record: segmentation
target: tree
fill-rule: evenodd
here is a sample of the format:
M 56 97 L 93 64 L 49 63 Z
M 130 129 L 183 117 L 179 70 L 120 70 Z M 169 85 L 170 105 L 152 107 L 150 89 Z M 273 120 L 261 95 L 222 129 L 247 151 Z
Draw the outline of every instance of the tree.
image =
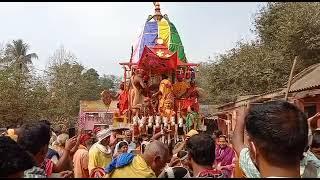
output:
M 29 70 L 28 65 L 31 65 L 32 63 L 32 59 L 37 59 L 38 57 L 36 53 L 29 53 L 28 55 L 29 45 L 26 43 L 22 41 L 24 40 L 19 39 L 17 40 L 13 40 L 11 44 L 7 44 L 5 51 L 5 56 L 6 57 L 2 58 L 1 63 L 8 63 L 16 68 L 22 72 L 28 72 Z
M 81 95 L 82 83 L 82 77 L 81 77 L 84 67 L 76 61 L 77 59 L 75 55 L 61 46 L 60 48 L 56 50 L 50 58 L 49 65 L 46 72 L 46 80 L 48 83 L 48 92 L 49 96 L 48 101 L 48 106 L 47 117 L 56 123 L 64 123 L 62 124 L 74 123 L 79 111 L 79 103 Z
M 285 86 L 284 85 L 288 79 L 294 56 L 298 55 L 299 59 L 296 70 L 296 73 L 312 64 L 320 62 L 319 56 L 320 54 L 320 3 L 288 3 L 279 2 L 275 3 L 269 3 L 259 11 L 254 22 L 256 32 L 258 39 L 251 42 L 239 42 L 236 47 L 227 52 L 215 58 L 215 62 L 203 63 L 200 69 L 199 82 L 200 86 L 208 91 L 210 96 L 206 101 L 216 103 L 224 103 L 235 100 L 238 96 L 258 94 L 271 91 Z
M 90 69 L 83 73 L 82 75 L 83 85 L 82 84 L 83 89 L 81 97 L 82 100 L 96 100 L 100 99 L 100 93 L 99 75 L 97 71 L 95 69 L 91 68 Z
M 294 56 L 299 55 L 299 61 L 296 72 L 300 71 L 306 67 L 319 62 L 320 48 L 320 2 L 277 2 L 275 3 L 269 3 L 263 8 L 259 12 L 254 23 L 258 36 L 263 44 L 270 47 L 272 49 L 280 51 L 285 60 L 292 63 Z

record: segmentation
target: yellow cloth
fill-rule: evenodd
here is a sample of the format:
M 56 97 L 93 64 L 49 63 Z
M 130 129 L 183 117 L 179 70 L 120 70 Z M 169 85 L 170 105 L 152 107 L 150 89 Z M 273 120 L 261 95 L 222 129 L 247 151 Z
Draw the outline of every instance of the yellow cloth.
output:
M 162 95 L 159 101 L 159 109 L 161 110 L 163 107 L 166 100 L 172 100 L 173 103 L 173 97 L 174 99 L 172 92 L 172 85 L 170 80 L 166 79 L 165 79 L 160 82 L 159 90 L 162 94 Z
M 93 169 L 97 167 L 104 168 L 109 164 L 111 163 L 112 157 L 111 153 L 109 154 L 107 154 L 101 151 L 97 148 L 97 143 L 96 143 L 90 148 L 89 153 L 89 161 L 88 163 L 89 175 Z
M 7 132 L 8 136 L 12 139 L 17 142 L 17 140 L 18 136 L 15 134 L 15 130 L 13 129 L 8 129 Z
M 161 22 L 158 22 L 158 31 L 159 31 L 158 33 L 160 38 L 163 39 L 165 47 L 166 46 L 168 46 L 170 39 L 170 27 L 168 21 L 163 18 L 159 21 Z
M 181 97 L 187 90 L 190 86 L 191 85 L 187 82 L 183 81 L 181 82 L 176 82 L 173 86 L 173 93 L 175 96 L 176 97 Z
M 88 155 L 88 151 L 86 147 L 82 145 L 79 145 L 79 147 L 77 151 L 75 153 L 73 157 L 74 171 L 74 177 L 77 178 L 89 178 L 88 167 L 88 159 L 89 159 Z
M 156 178 L 156 176 L 152 169 L 147 165 L 145 161 L 140 155 L 136 155 L 130 164 L 124 167 L 116 169 L 110 176 L 112 178 Z

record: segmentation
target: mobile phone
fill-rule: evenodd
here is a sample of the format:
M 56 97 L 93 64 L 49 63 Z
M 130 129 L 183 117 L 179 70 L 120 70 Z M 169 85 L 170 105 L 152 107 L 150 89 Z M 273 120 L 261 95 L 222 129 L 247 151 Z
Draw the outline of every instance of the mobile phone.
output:
M 75 136 L 76 134 L 74 126 L 73 128 L 69 128 L 68 130 L 69 138 L 71 138 Z

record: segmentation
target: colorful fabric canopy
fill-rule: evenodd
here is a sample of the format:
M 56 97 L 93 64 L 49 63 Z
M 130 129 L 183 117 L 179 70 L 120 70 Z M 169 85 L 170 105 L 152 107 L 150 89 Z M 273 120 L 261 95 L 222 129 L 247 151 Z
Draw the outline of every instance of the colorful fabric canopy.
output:
M 177 67 L 178 58 L 177 57 L 177 52 L 173 53 L 168 50 L 165 46 L 161 45 L 157 45 L 152 48 L 150 48 L 147 46 L 145 46 L 140 60 L 138 62 L 138 67 L 143 69 L 148 72 L 152 74 L 160 74 L 166 72 L 175 70 Z
M 164 40 L 164 44 L 170 51 L 174 53 L 177 52 L 178 56 L 179 59 L 183 62 L 187 62 L 186 56 L 185 54 L 183 45 L 177 30 L 173 23 L 169 21 L 169 19 L 165 16 L 158 22 L 153 19 L 148 19 L 144 26 L 143 30 L 138 39 L 135 46 L 134 45 L 133 57 L 132 55 L 133 62 L 138 62 L 140 59 L 142 55 L 143 50 L 145 46 L 154 47 L 156 44 L 156 38 L 160 38 Z

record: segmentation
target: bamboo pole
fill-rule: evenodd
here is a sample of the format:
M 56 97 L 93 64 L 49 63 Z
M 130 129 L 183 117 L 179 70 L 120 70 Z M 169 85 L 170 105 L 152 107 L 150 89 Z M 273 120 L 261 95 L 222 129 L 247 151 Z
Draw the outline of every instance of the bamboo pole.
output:
M 291 70 L 288 82 L 285 96 L 285 100 L 287 101 L 288 100 L 288 96 L 291 85 L 292 77 L 293 79 L 293 74 L 296 64 L 298 56 L 295 56 Z

